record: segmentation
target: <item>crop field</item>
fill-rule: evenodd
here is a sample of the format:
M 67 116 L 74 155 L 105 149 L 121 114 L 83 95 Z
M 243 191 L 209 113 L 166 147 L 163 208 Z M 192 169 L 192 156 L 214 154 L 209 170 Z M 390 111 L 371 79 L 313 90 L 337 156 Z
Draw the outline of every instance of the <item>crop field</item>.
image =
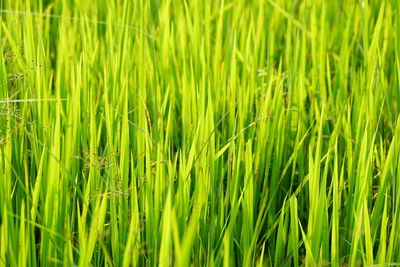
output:
M 0 0 L 0 266 L 317 266 L 400 266 L 400 0 L 209 0 Z

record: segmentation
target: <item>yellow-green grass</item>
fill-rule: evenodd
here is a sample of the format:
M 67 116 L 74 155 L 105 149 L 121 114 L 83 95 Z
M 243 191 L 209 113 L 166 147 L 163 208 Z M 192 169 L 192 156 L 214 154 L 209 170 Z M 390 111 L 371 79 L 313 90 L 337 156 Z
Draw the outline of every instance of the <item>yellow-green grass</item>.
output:
M 5 0 L 0 2 L 0 225 L 0 266 L 323 266 L 400 265 L 400 122 L 398 117 L 400 98 L 400 4 L 397 0 L 349 1 L 224 0 L 220 1 L 140 0 L 135 1 L 77 0 Z

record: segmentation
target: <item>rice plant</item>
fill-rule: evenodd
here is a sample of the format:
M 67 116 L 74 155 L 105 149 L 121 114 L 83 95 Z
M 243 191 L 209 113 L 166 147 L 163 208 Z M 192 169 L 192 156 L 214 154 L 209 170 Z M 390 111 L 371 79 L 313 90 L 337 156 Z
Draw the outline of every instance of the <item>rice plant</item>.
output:
M 400 2 L 396 0 L 327 1 L 323 0 L 219 0 L 215 1 L 157 0 L 93 0 L 1 0 L 0 9 L 0 266 L 347 266 L 400 265 L 400 59 Z

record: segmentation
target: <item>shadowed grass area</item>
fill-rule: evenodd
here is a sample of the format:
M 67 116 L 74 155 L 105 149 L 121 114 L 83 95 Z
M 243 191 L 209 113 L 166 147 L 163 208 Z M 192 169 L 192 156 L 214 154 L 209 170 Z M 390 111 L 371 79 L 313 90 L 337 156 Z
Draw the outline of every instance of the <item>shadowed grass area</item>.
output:
M 400 87 L 400 4 L 397 0 L 345 1 L 228 0 L 216 1 L 145 0 L 129 1 L 20 0 L 0 1 L 0 266 L 344 266 L 391 265 L 400 264 L 400 123 L 399 119 Z

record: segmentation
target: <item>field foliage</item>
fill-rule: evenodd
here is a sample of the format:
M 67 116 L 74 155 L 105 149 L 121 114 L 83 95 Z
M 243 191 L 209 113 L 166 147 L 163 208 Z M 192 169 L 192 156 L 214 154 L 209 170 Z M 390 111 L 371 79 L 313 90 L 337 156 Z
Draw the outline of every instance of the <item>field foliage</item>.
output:
M 400 2 L 396 0 L 329 1 L 325 0 L 220 0 L 216 1 L 154 0 L 52 0 L 0 0 L 0 266 L 324 266 L 400 264 L 400 124 L 399 120 L 400 86 Z

